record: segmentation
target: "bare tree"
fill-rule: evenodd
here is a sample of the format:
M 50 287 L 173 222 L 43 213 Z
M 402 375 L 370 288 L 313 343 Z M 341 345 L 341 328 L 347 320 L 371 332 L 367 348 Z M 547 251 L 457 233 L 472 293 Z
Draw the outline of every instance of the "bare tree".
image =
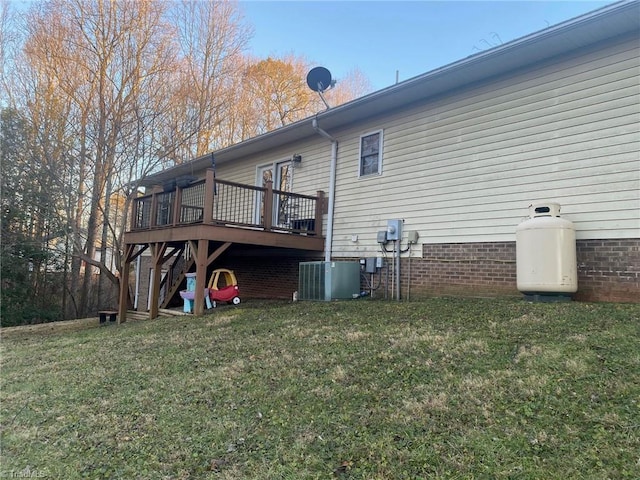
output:
M 20 164 L 28 166 L 34 201 L 30 206 L 30 233 L 47 241 L 46 247 L 63 255 L 65 289 L 63 304 L 73 306 L 73 316 L 80 316 L 105 305 L 109 300 L 101 294 L 119 283 L 113 266 L 120 267 L 121 244 L 131 195 L 138 191 L 137 181 L 150 173 L 309 116 L 321 109 L 318 97 L 307 89 L 305 79 L 309 63 L 292 55 L 283 58 L 253 59 L 242 54 L 251 34 L 235 2 L 139 0 L 50 0 L 32 4 L 26 17 L 11 16 L 5 0 L 0 0 L 2 91 L 0 107 L 12 106 L 6 126 L 23 125 L 26 144 L 15 147 L 12 155 L 26 155 Z M 332 90 L 336 103 L 352 99 L 364 84 L 356 76 L 346 91 Z M 100 285 L 95 293 L 91 288 L 96 277 Z
M 251 34 L 251 29 L 243 24 L 236 2 L 226 1 L 222 2 L 183 0 L 172 8 L 170 17 L 177 30 L 177 39 L 181 61 L 177 79 L 178 86 L 174 114 L 175 139 L 185 144 L 176 152 L 182 156 L 175 161 L 201 155 L 226 143 L 220 136 L 220 129 L 225 117 L 233 111 L 232 101 L 234 78 L 239 75 L 240 58 Z
M 325 92 L 325 96 L 331 107 L 337 106 L 370 93 L 373 89 L 369 80 L 363 72 L 358 69 L 351 69 L 344 78 L 336 78 L 336 83 L 335 87 Z
M 107 265 L 109 244 L 117 257 L 118 236 L 124 228 L 109 224 L 112 194 L 124 187 L 121 173 L 129 163 L 137 165 L 128 169 L 145 174 L 145 167 L 139 165 L 140 157 L 132 157 L 133 152 L 140 153 L 140 149 L 131 148 L 129 143 L 148 141 L 140 124 L 158 116 L 161 112 L 148 113 L 158 108 L 155 96 L 165 94 L 160 87 L 163 83 L 160 78 L 173 72 L 174 57 L 169 26 L 164 22 L 165 4 L 148 0 L 135 2 L 124 1 L 114 2 L 102 0 L 90 2 L 54 0 L 45 4 L 34 6 L 30 12 L 29 33 L 24 51 L 29 71 L 30 88 L 24 90 L 30 106 L 41 106 L 44 110 L 31 108 L 34 124 L 43 132 L 60 131 L 70 135 L 71 140 L 57 142 L 65 151 L 63 168 L 52 170 L 52 176 L 58 183 L 75 182 L 75 204 L 66 209 L 67 222 L 73 233 L 74 253 L 86 266 L 78 301 L 79 315 L 91 310 L 90 293 L 92 265 L 100 270 L 99 280 L 106 279 L 117 286 L 117 278 Z M 76 262 L 72 268 L 74 274 L 80 274 L 80 263 Z M 68 173 L 63 179 L 60 172 Z M 151 154 L 141 158 L 149 160 Z
M 255 118 L 259 121 L 257 134 L 269 131 L 308 116 L 309 108 L 313 103 L 314 98 L 313 93 L 306 85 L 305 76 L 308 68 L 307 62 L 291 55 L 282 59 L 268 58 L 249 65 L 245 72 L 245 83 L 249 96 L 256 111 Z
M 233 127 L 234 132 L 241 132 L 241 139 L 261 134 L 308 117 L 326 108 L 320 97 L 307 86 L 306 77 L 311 68 L 311 63 L 304 58 L 290 54 L 282 58 L 246 59 L 241 83 L 239 84 L 233 107 L 241 114 L 231 119 L 240 124 Z M 371 88 L 365 76 L 357 70 L 352 70 L 345 79 L 339 79 L 335 87 L 324 94 L 332 106 L 337 106 L 369 92 Z

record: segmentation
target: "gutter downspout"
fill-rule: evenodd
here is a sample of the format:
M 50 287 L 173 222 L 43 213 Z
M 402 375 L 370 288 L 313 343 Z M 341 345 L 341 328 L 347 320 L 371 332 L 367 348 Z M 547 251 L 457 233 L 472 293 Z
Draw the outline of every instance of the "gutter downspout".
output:
M 334 214 L 335 194 L 336 173 L 337 163 L 338 141 L 325 131 L 318 126 L 317 118 L 312 119 L 312 126 L 317 133 L 332 142 L 332 155 L 330 168 L 329 191 L 328 210 L 327 233 L 325 245 L 325 261 L 328 262 L 331 260 L 333 233 Z

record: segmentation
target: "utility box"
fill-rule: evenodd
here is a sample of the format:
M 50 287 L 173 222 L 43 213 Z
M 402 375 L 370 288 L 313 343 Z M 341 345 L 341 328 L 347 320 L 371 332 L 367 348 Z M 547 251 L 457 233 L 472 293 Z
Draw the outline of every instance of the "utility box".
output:
M 364 272 L 373 274 L 383 267 L 383 257 L 366 257 L 360 261 L 361 265 L 364 266 Z
M 378 260 L 374 257 L 369 257 L 365 258 L 365 273 L 375 273 L 376 271 L 376 260 Z
M 356 261 L 322 261 L 318 262 L 300 262 L 299 267 L 299 283 L 298 296 L 299 300 L 331 301 L 332 300 L 357 298 L 360 293 L 360 264 Z
M 387 240 L 402 240 L 402 228 L 403 220 L 399 219 L 387 220 Z

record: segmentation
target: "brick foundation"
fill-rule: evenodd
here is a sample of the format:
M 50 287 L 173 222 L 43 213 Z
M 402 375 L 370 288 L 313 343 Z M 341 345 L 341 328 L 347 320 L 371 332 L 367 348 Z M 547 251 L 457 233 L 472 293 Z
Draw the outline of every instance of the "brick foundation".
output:
M 517 290 L 515 242 L 491 242 L 493 243 L 423 244 L 423 259 L 411 259 L 411 273 L 412 283 L 410 292 L 412 296 L 455 295 L 521 295 Z M 640 239 L 624 239 L 620 240 L 577 240 L 576 247 L 578 270 L 578 292 L 572 297 L 578 301 L 640 302 Z M 402 289 L 406 291 L 407 260 L 403 258 Z
M 454 244 L 422 244 L 423 258 L 401 258 L 401 296 L 416 299 L 442 295 L 465 296 L 522 296 L 517 289 L 515 242 L 479 242 Z M 624 239 L 620 240 L 578 240 L 576 247 L 578 270 L 578 291 L 572 298 L 579 301 L 631 302 L 640 304 L 640 239 Z M 298 290 L 298 266 L 300 262 L 321 259 L 316 255 L 299 256 L 272 251 L 256 253 L 244 253 L 238 252 L 220 259 L 214 268 L 228 268 L 235 271 L 242 299 L 258 298 L 267 299 L 291 299 L 294 291 Z M 387 273 L 384 268 L 381 273 L 376 275 L 374 282 L 381 280 L 381 288 L 374 294 L 379 298 L 385 297 L 384 286 L 388 283 L 388 297 L 392 288 L 390 275 L 387 283 Z M 141 309 L 146 309 L 146 295 L 149 272 L 148 267 L 141 274 Z M 362 290 L 367 288 L 363 281 Z M 410 285 L 407 277 L 410 273 Z
M 411 259 L 411 264 L 404 258 L 401 268 L 402 283 L 401 288 L 406 291 L 406 281 L 407 269 L 411 269 L 412 284 L 409 291 L 412 297 L 444 295 L 478 296 L 519 295 L 516 286 L 516 256 L 515 242 L 495 242 L 491 243 L 431 244 L 423 244 L 423 259 Z
M 423 258 L 401 258 L 401 293 L 404 298 L 408 295 L 413 299 L 444 295 L 465 296 L 522 296 L 517 289 L 515 242 L 478 242 L 454 244 L 423 244 Z M 640 304 L 640 239 L 618 240 L 578 240 L 576 247 L 578 270 L 578 291 L 572 298 L 582 301 L 632 302 Z M 298 262 L 312 260 L 287 257 L 250 257 L 246 258 L 231 258 L 228 267 L 235 270 L 244 296 L 248 298 L 291 298 L 292 292 L 298 289 Z M 386 271 L 382 269 L 382 287 L 374 294 L 379 298 L 384 296 L 384 287 L 386 283 Z M 389 276 L 388 297 L 392 287 Z M 411 279 L 410 286 L 407 278 L 410 273 Z M 364 282 L 360 288 L 367 290 Z M 376 275 L 375 282 L 380 279 Z
M 640 303 L 640 239 L 622 239 L 618 240 L 585 240 L 577 241 L 578 291 L 575 297 L 577 300 L 592 301 L 629 302 Z
M 248 256 L 246 257 L 232 257 L 226 258 L 215 268 L 228 268 L 234 271 L 240 288 L 241 298 L 280 299 L 292 299 L 293 292 L 298 290 L 298 266 L 301 261 L 307 261 L 307 259 L 296 257 L 270 256 L 254 257 Z

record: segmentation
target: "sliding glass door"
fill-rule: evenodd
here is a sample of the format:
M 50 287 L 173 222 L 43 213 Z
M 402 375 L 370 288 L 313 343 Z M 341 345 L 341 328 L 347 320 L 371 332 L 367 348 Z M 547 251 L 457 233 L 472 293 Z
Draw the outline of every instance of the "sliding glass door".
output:
M 258 167 L 257 176 L 257 186 L 265 188 L 268 181 L 273 181 L 273 189 L 283 193 L 274 194 L 272 218 L 272 225 L 281 227 L 290 228 L 290 198 L 283 194 L 291 192 L 291 185 L 292 181 L 291 174 L 291 160 Z M 264 224 L 264 194 L 259 194 L 256 200 L 255 221 L 260 224 Z

